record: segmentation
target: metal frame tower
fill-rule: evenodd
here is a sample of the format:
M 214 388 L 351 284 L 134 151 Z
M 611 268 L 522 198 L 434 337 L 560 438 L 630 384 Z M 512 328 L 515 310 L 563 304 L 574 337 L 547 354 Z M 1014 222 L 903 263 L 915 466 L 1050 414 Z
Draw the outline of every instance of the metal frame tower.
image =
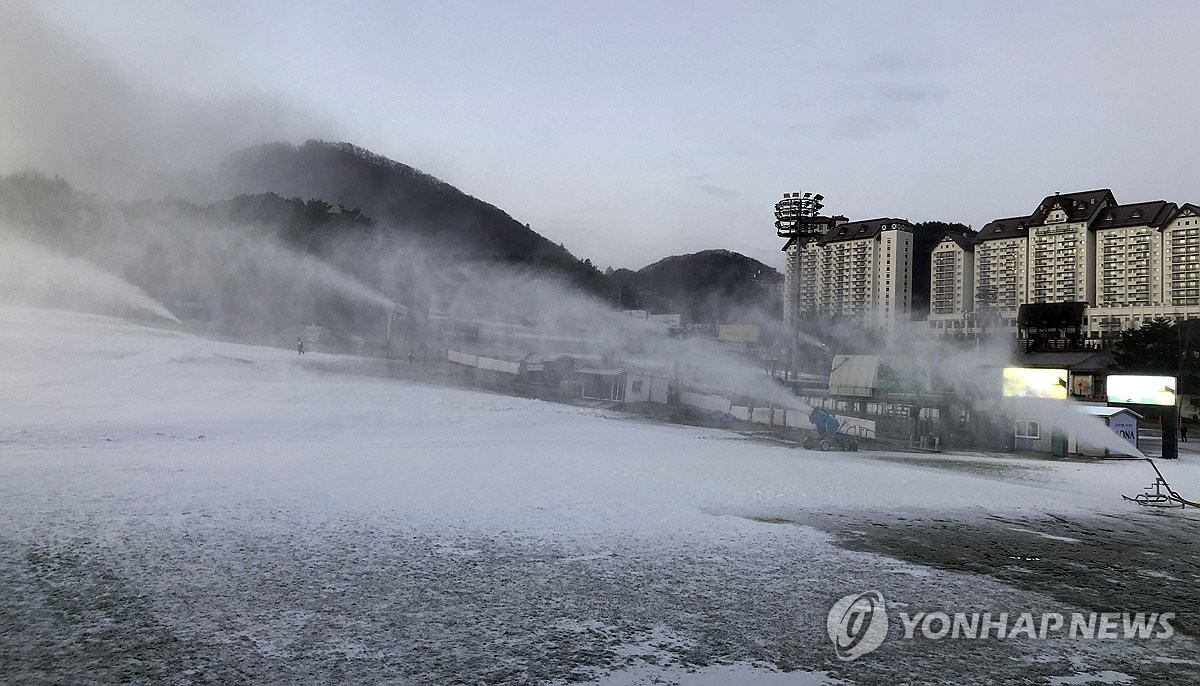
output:
M 823 205 L 824 196 L 807 192 L 784 193 L 782 199 L 775 204 L 775 223 L 778 237 L 796 241 L 796 256 L 794 260 L 791 289 L 792 307 L 789 313 L 791 319 L 793 334 L 792 348 L 789 357 L 789 369 L 795 374 L 799 373 L 798 361 L 797 357 L 800 343 L 800 320 L 799 316 L 801 259 L 805 248 L 823 236 L 828 229 L 830 220 L 819 215 Z

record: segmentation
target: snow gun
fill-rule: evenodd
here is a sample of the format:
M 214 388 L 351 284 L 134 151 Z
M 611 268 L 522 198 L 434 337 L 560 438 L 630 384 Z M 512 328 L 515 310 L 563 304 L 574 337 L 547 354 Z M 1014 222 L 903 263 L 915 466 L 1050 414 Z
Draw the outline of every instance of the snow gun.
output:
M 840 433 L 841 424 L 835 416 L 820 409 L 813 409 L 809 416 L 810 423 L 815 427 L 816 435 L 807 437 L 803 444 L 805 448 L 811 449 L 815 448 L 826 451 L 833 447 L 839 450 L 855 451 L 860 447 L 856 438 Z

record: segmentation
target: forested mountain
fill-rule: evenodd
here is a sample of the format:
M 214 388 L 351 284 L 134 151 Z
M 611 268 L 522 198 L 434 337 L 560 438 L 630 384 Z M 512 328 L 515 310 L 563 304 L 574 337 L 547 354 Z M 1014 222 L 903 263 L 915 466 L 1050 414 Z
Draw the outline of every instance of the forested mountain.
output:
M 633 309 L 645 309 L 667 313 L 682 313 L 686 320 L 733 322 L 738 320 L 750 309 L 777 316 L 781 308 L 779 291 L 784 277 L 778 271 L 752 258 L 726 250 L 705 250 L 697 253 L 667 257 L 637 271 L 617 270 L 607 274 L 617 285 L 622 306 Z
M 224 196 L 242 193 L 276 193 L 288 197 L 317 198 L 342 207 L 358 208 L 376 221 L 383 232 L 419 240 L 429 250 L 449 260 L 498 261 L 560 275 L 585 290 L 599 296 L 610 297 L 614 289 L 589 260 L 579 260 L 564 247 L 549 240 L 496 207 L 412 167 L 350 144 L 311 140 L 299 146 L 282 143 L 259 145 L 234 154 L 223 165 L 218 178 Z
M 228 159 L 217 176 L 220 189 L 211 203 L 168 199 L 132 202 L 116 201 L 73 189 L 66 181 L 34 172 L 0 177 L 0 216 L 8 228 L 64 254 L 83 258 L 129 281 L 174 311 L 215 322 L 227 331 L 278 330 L 295 321 L 344 323 L 377 317 L 361 297 L 356 302 L 340 276 L 320 274 L 325 265 L 403 306 L 436 307 L 458 274 L 490 273 L 470 265 L 500 266 L 569 283 L 620 308 L 682 314 L 685 320 L 735 322 L 748 317 L 779 316 L 781 274 L 759 261 L 722 249 L 666 258 L 636 271 L 621 269 L 604 274 L 499 209 L 415 169 L 351 145 L 311 141 L 302 145 L 269 144 L 247 149 Z M 315 299 L 304 294 L 319 291 L 327 294 Z

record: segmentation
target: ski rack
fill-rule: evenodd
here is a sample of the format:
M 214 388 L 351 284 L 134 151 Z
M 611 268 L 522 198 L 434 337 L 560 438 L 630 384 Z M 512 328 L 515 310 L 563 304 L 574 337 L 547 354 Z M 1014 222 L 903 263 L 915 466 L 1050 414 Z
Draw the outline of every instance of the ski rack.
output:
M 1185 499 L 1173 490 L 1152 459 L 1146 458 L 1154 469 L 1157 476 L 1155 482 L 1146 488 L 1145 492 L 1136 495 L 1132 497 L 1122 495 L 1123 499 L 1134 502 L 1142 506 L 1169 508 L 1178 507 L 1182 509 L 1186 507 L 1200 508 L 1200 503 Z

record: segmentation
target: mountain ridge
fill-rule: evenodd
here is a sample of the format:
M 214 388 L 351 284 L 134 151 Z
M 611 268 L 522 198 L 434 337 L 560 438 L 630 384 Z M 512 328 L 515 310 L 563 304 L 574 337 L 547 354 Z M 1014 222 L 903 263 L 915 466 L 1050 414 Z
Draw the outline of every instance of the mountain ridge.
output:
M 699 321 L 730 321 L 744 315 L 744 310 L 755 310 L 778 317 L 782 306 L 778 291 L 784 276 L 773 268 L 751 257 L 725 249 L 717 248 L 697 252 L 664 257 L 638 270 L 613 270 L 607 274 L 617 285 L 621 306 L 682 314 Z

